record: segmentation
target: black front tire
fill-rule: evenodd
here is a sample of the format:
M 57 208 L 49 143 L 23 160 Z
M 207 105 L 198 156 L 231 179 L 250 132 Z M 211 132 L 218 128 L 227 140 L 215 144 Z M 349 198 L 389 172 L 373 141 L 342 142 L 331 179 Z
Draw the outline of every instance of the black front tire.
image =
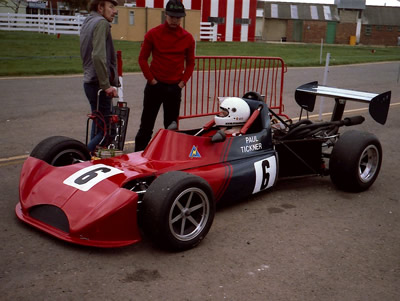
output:
M 70 138 L 62 136 L 52 136 L 41 141 L 33 150 L 30 155 L 30 156 L 44 161 L 51 165 L 56 166 L 63 166 L 70 165 L 76 163 L 80 161 L 86 161 L 91 159 L 90 153 L 85 144 L 77 140 Z
M 212 224 L 215 213 L 215 205 L 212 191 L 208 183 L 203 179 L 197 176 L 191 174 L 178 171 L 173 171 L 162 175 L 155 179 L 145 193 L 140 213 L 142 220 L 144 234 L 150 237 L 153 242 L 162 248 L 174 251 L 183 251 L 194 247 L 201 242 L 208 232 Z
M 377 137 L 370 133 L 352 130 L 342 134 L 333 148 L 329 164 L 330 176 L 333 183 L 340 189 L 351 192 L 359 192 L 367 190 L 375 181 L 379 173 L 382 162 L 382 147 Z

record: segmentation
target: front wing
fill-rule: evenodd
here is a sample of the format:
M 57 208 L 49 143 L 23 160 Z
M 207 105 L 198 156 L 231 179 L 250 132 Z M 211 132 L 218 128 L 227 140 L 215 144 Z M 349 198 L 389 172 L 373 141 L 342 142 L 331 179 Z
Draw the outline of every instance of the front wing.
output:
M 137 222 L 137 205 L 138 195 L 132 191 L 122 188 L 108 178 L 86 190 L 87 186 L 82 190 L 71 186 L 63 182 L 82 171 L 82 165 L 79 170 L 79 164 L 67 167 L 53 167 L 40 160 L 30 157 L 25 162 L 22 170 L 20 184 L 20 200 L 15 209 L 16 214 L 19 219 L 35 227 L 60 239 L 77 244 L 100 247 L 117 247 L 132 244 L 141 240 Z M 89 165 L 85 168 L 99 169 L 99 165 Z

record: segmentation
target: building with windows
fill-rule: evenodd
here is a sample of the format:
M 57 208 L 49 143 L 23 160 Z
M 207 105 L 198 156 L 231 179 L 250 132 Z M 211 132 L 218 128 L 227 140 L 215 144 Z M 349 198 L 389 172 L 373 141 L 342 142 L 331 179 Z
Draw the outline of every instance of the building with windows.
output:
M 143 41 L 144 36 L 148 30 L 165 22 L 165 17 L 164 8 L 133 7 L 127 6 L 118 6 L 118 14 L 114 19 L 112 26 L 112 35 L 114 39 L 134 41 Z M 195 9 L 188 9 L 186 12 L 186 16 L 182 21 L 181 26 L 191 33 L 197 41 L 200 39 L 200 32 L 201 10 Z
M 400 46 L 400 7 L 376 6 L 366 6 L 366 0 L 335 0 L 335 4 L 318 4 L 286 2 L 279 2 L 271 0 L 182 0 L 188 14 L 182 21 L 182 26 L 187 30 L 192 33 L 196 40 L 230 41 L 252 42 L 257 41 L 272 41 L 314 43 L 324 42 L 330 44 L 352 44 L 396 46 Z M 145 34 L 148 30 L 164 22 L 164 8 L 169 0 L 119 0 L 118 14 L 115 18 L 112 28 L 113 36 L 118 39 L 134 41 L 142 41 Z M 41 0 L 28 0 L 26 5 L 19 13 L 38 14 L 69 15 L 81 13 L 82 8 L 72 8 L 68 1 L 49 0 L 45 2 Z M 204 25 L 213 33 L 203 35 Z
M 362 27 L 361 27 L 359 43 L 366 45 L 373 45 L 400 46 L 400 7 L 372 6 L 367 6 L 362 15 Z M 342 40 L 337 39 L 337 43 L 341 43 Z
M 256 39 L 267 41 L 280 41 L 314 43 L 320 43 L 322 39 L 327 44 L 352 44 L 396 46 L 400 44 L 400 7 L 374 6 L 365 6 L 365 0 L 336 0 L 335 5 L 300 3 L 259 1 L 258 6 L 257 34 Z
M 201 22 L 210 22 L 216 25 L 217 35 L 219 41 L 255 41 L 255 35 L 257 2 L 257 0 L 183 0 L 186 11 L 197 10 L 201 12 Z M 136 7 L 159 8 L 164 8 L 168 0 L 136 0 Z

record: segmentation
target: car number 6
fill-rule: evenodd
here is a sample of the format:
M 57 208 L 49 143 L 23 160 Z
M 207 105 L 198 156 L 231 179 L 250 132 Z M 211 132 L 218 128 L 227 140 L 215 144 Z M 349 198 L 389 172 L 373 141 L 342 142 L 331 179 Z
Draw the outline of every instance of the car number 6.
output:
M 93 186 L 102 181 L 114 175 L 119 174 L 124 172 L 116 168 L 112 167 L 102 164 L 95 164 L 97 165 L 90 166 L 82 169 L 68 177 L 63 183 L 78 189 L 82 191 L 86 191 L 90 190 Z
M 265 189 L 266 189 L 274 185 L 276 177 L 276 157 L 274 156 L 269 157 L 269 158 L 255 162 L 254 165 L 256 176 L 255 186 L 254 187 L 253 194 Z

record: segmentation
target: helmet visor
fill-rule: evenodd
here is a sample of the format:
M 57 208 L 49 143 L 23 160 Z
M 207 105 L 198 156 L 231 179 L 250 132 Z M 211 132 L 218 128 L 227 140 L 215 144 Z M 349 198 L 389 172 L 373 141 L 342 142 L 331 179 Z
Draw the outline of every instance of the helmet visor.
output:
M 227 109 L 220 107 L 220 111 L 217 115 L 217 116 L 222 117 L 227 117 L 229 115 L 229 111 Z

